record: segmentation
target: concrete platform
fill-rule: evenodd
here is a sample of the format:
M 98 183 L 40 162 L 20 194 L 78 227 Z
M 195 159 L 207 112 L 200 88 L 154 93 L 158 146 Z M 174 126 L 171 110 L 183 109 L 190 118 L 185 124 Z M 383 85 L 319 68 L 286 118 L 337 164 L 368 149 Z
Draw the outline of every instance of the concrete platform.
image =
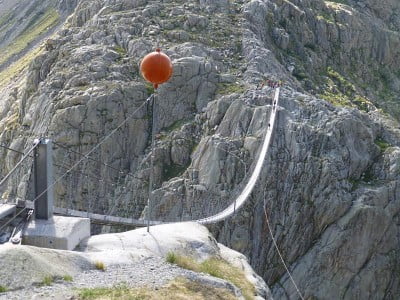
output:
M 55 249 L 68 250 L 72 250 L 84 239 L 90 236 L 90 219 L 86 218 L 69 217 L 59 216 L 53 216 L 53 218 L 48 220 L 32 220 L 24 231 L 22 238 L 22 244 Z

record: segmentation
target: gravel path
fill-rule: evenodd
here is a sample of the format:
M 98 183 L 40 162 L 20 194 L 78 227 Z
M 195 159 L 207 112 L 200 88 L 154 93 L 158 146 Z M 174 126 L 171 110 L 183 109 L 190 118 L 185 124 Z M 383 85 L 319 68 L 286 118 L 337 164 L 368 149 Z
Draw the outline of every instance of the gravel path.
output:
M 190 277 L 193 272 L 182 269 L 174 265 L 167 263 L 164 259 L 156 257 L 150 257 L 133 263 L 128 265 L 117 266 L 117 265 L 107 267 L 105 271 L 97 270 L 89 270 L 73 277 L 73 282 L 66 282 L 62 281 L 56 282 L 49 286 L 27 288 L 22 290 L 12 291 L 0 295 L 0 300 L 19 299 L 75 299 L 73 289 L 78 288 L 109 287 L 122 283 L 132 287 L 141 287 L 145 286 L 152 287 L 159 287 L 180 276 Z

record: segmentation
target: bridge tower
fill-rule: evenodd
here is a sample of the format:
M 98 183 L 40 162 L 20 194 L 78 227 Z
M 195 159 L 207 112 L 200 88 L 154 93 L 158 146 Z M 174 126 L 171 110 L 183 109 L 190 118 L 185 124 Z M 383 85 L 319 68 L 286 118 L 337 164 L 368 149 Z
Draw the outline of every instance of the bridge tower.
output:
M 35 198 L 36 200 L 34 204 L 35 212 L 35 218 L 47 220 L 52 218 L 53 214 L 54 195 L 53 182 L 53 171 L 52 148 L 52 143 L 50 139 L 41 138 L 37 141 L 38 144 L 34 151 L 34 182 Z

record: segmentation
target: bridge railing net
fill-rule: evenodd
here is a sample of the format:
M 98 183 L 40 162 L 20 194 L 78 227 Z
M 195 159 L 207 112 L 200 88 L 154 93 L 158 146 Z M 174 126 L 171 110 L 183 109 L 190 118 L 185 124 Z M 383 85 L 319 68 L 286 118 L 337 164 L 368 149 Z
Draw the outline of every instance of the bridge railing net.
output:
M 160 182 L 154 187 L 152 199 L 150 206 L 147 205 L 148 195 L 149 166 L 141 166 L 142 172 L 130 173 L 130 167 L 125 166 L 120 162 L 110 163 L 107 159 L 107 154 L 100 147 L 94 151 L 90 151 L 90 155 L 85 154 L 88 149 L 66 146 L 54 140 L 54 178 L 61 178 L 54 186 L 56 206 L 63 208 L 105 215 L 137 219 L 145 219 L 150 212 L 150 220 L 168 222 L 185 221 L 202 219 L 219 213 L 233 203 L 248 181 L 252 174 L 261 150 L 260 146 L 253 160 L 248 153 L 241 151 L 241 144 L 231 140 L 213 136 L 214 140 L 210 139 L 209 151 L 215 151 L 219 161 L 223 161 L 232 169 L 230 175 L 222 173 L 223 181 L 217 184 L 211 183 L 207 185 L 199 180 L 199 166 L 191 164 L 181 176 L 172 178 L 166 182 Z M 266 110 L 265 120 L 262 128 L 269 127 L 273 106 Z M 263 128 L 258 137 L 261 146 L 266 133 Z M 137 174 L 142 174 L 139 178 Z
M 214 151 L 211 155 L 214 159 L 215 163 L 220 170 L 220 183 L 216 183 L 210 182 L 204 186 L 199 179 L 199 171 L 196 165 L 191 165 L 181 177 L 172 184 L 166 185 L 160 189 L 154 192 L 154 201 L 151 219 L 170 222 L 192 220 L 204 220 L 210 216 L 210 222 L 215 217 L 225 210 L 224 215 L 227 217 L 236 212 L 240 205 L 244 204 L 243 197 L 244 188 L 249 182 L 257 165 L 263 164 L 265 156 L 269 149 L 273 130 L 273 126 L 272 121 L 275 121 L 276 115 L 277 102 L 279 97 L 279 90 L 277 90 L 270 106 L 265 110 L 265 117 L 260 128 L 260 133 L 258 137 L 259 143 L 258 149 L 252 160 L 249 153 L 243 152 L 240 141 L 231 140 L 216 136 L 208 141 L 206 151 Z M 235 203 L 240 194 L 241 203 Z M 253 178 L 254 184 L 258 180 Z M 203 170 L 203 175 L 208 172 Z M 226 218 L 221 215 L 220 218 Z M 261 156 L 262 151 L 265 153 Z M 261 162 L 257 161 L 261 158 Z
M 17 149 L 14 147 L 9 147 L 4 145 L 0 145 L 0 157 L 5 158 L 0 168 L 0 204 L 13 204 L 34 198 L 33 168 L 33 164 L 34 156 L 33 151 L 34 145 L 28 145 L 25 150 L 23 149 Z
M 128 170 L 121 168 L 109 165 L 101 160 L 101 153 L 96 151 L 87 156 L 71 148 L 66 147 L 58 143 L 55 143 L 53 160 L 54 172 L 54 177 L 59 178 L 63 176 L 54 186 L 55 198 L 55 206 L 63 208 L 105 215 L 116 216 L 131 218 L 139 218 L 141 211 L 136 205 L 132 205 L 132 197 L 134 190 L 131 180 L 142 181 L 144 180 L 132 176 Z M 72 168 L 75 163 L 83 158 L 82 162 Z

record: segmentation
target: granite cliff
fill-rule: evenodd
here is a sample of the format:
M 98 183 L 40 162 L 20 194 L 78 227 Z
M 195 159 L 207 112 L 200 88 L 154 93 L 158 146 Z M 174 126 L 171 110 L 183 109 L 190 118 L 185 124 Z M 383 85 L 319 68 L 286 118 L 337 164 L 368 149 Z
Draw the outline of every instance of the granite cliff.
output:
M 207 215 L 229 204 L 251 171 L 267 122 L 272 94 L 271 89 L 260 84 L 267 79 L 283 80 L 277 131 L 260 180 L 247 205 L 229 221 L 209 227 L 218 241 L 246 255 L 256 271 L 267 283 L 275 299 L 299 299 L 281 263 L 268 233 L 264 210 L 268 213 L 275 239 L 305 299 L 394 299 L 400 294 L 399 259 L 399 195 L 400 165 L 399 99 L 400 3 L 395 0 L 324 1 L 320 0 L 182 1 L 112 0 L 80 0 L 62 28 L 35 54 L 26 70 L 11 80 L 0 81 L 0 143 L 22 150 L 30 146 L 33 138 L 46 135 L 74 151 L 86 153 L 139 107 L 139 112 L 93 154 L 93 158 L 123 171 L 121 176 L 94 161 L 85 162 L 85 170 L 90 174 L 98 174 L 117 185 L 108 200 L 100 197 L 95 178 L 78 178 L 73 185 L 61 180 L 56 189 L 58 205 L 66 204 L 68 194 L 76 193 L 75 207 L 84 208 L 84 193 L 103 201 L 95 208 L 100 212 L 141 217 L 146 209 L 148 194 L 151 106 L 141 106 L 153 89 L 140 77 L 138 65 L 142 57 L 159 45 L 174 61 L 174 76 L 158 90 L 159 115 L 155 165 L 155 218 L 168 221 L 186 220 Z M 3 149 L 0 153 L 0 171 L 5 174 L 16 161 L 16 155 Z M 54 161 L 73 164 L 79 157 L 65 157 L 65 152 L 56 149 Z M 23 198 L 22 186 L 13 192 Z

